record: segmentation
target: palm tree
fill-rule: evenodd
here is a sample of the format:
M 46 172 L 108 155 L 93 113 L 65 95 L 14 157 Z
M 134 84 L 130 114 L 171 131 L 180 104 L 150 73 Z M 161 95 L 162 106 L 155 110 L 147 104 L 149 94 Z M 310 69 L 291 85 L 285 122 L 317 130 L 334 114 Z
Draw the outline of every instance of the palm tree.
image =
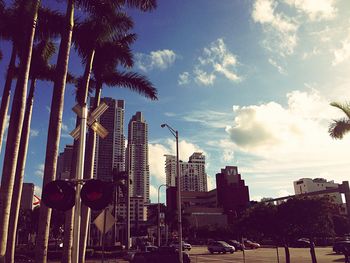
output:
M 147 80 L 147 78 L 136 73 L 128 72 L 120 72 L 116 70 L 117 65 L 121 64 L 125 67 L 132 67 L 133 63 L 132 56 L 129 46 L 135 39 L 133 33 L 120 38 L 119 40 L 112 42 L 106 42 L 96 49 L 94 62 L 92 70 L 94 78 L 92 80 L 91 86 L 95 88 L 94 103 L 91 110 L 95 109 L 99 106 L 102 88 L 103 84 L 104 84 L 110 87 L 123 87 L 137 92 L 153 100 L 157 99 L 157 93 L 152 83 Z M 89 130 L 86 151 L 86 157 L 84 175 L 84 179 L 91 179 L 93 176 L 93 168 L 96 138 L 95 133 L 91 130 Z M 86 241 L 90 214 L 90 209 L 83 205 L 82 210 L 81 239 L 80 251 L 83 251 L 80 261 L 83 262 Z
M 43 186 L 52 181 L 55 177 L 61 126 L 64 102 L 64 95 L 69 55 L 74 24 L 74 11 L 75 3 L 83 8 L 83 9 L 93 13 L 102 9 L 102 11 L 106 3 L 110 6 L 117 8 L 125 5 L 138 8 L 143 11 L 148 11 L 154 9 L 156 6 L 156 0 L 127 0 L 115 1 L 111 0 L 107 1 L 85 0 L 67 0 L 67 6 L 65 28 L 62 34 L 57 63 L 57 72 L 52 99 L 49 124 L 49 131 L 47 141 Z M 49 224 L 52 211 L 43 204 L 40 213 L 40 222 L 36 250 L 36 262 L 47 262 L 47 248 L 49 229 Z
M 24 32 L 27 28 L 23 22 L 23 17 L 28 16 L 28 5 L 33 1 L 16 0 L 11 8 L 6 9 L 0 4 L 0 38 L 4 40 L 12 41 L 12 49 L 10 57 L 10 60 L 7 71 L 0 109 L 0 153 L 5 129 L 6 119 L 10 101 L 10 94 L 16 58 L 21 45 L 23 45 L 24 40 L 23 38 Z M 40 40 L 52 37 L 56 37 L 59 33 L 62 21 L 62 17 L 56 12 L 54 12 L 46 8 L 39 8 L 38 15 L 39 20 L 37 26 L 35 38 Z
M 345 134 L 350 131 L 350 103 L 340 104 L 342 103 L 332 102 L 330 105 L 335 107 L 339 109 L 345 113 L 346 117 L 338 120 L 334 120 L 333 123 L 330 124 L 329 129 L 329 133 L 332 138 L 337 139 L 342 139 Z
M 25 105 L 29 72 L 36 25 L 40 0 L 38 0 L 28 3 L 30 8 L 28 19 L 23 18 L 22 23 L 28 25 L 28 29 L 24 32 L 26 37 L 21 49 L 21 58 L 18 77 L 10 116 L 9 129 L 6 146 L 0 192 L 0 201 L 1 205 L 0 210 L 0 262 L 5 262 L 5 255 L 8 232 L 9 218 L 16 167 L 17 160 L 19 149 L 19 145 L 21 137 L 21 133 L 24 116 Z
M 20 204 L 26 159 L 30 131 L 30 127 L 33 103 L 36 84 L 37 79 L 53 81 L 55 74 L 55 67 L 49 64 L 49 60 L 54 54 L 56 50 L 55 46 L 51 41 L 43 40 L 34 47 L 32 61 L 31 59 L 30 78 L 31 82 L 30 89 L 27 99 L 22 131 L 19 153 L 16 170 L 14 189 L 12 198 L 10 219 L 9 234 L 7 243 L 6 256 L 7 262 L 13 262 L 14 258 L 18 216 Z M 71 74 L 68 79 L 69 81 L 73 80 Z

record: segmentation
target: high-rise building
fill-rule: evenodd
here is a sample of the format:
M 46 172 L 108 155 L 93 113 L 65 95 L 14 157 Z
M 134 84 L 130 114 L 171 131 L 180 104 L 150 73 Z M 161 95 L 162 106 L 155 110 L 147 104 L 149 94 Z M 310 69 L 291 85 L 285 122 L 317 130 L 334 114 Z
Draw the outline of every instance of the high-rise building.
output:
M 124 121 L 124 100 L 116 100 L 111 98 L 105 97 L 107 98 L 101 98 L 101 103 L 104 102 L 109 106 L 107 110 L 99 117 L 99 122 L 104 128 L 108 130 L 108 135 L 103 139 L 98 136 L 96 138 L 95 160 L 94 171 L 94 178 L 108 181 L 112 180 L 112 173 L 113 167 L 120 171 L 125 171 L 125 150 Z M 93 103 L 93 98 L 90 102 Z
M 205 156 L 199 152 L 194 152 L 189 158 L 188 162 L 179 161 L 180 176 L 181 182 L 181 191 L 194 191 L 207 192 L 207 175 L 205 171 Z M 165 164 L 166 180 L 167 186 L 176 186 L 176 157 L 172 155 L 165 155 L 166 159 Z
M 66 145 L 64 151 L 59 154 L 57 163 L 56 176 L 57 179 L 69 179 L 70 177 L 71 165 L 73 153 L 73 145 Z
M 293 182 L 294 188 L 295 193 L 296 195 L 309 193 L 324 190 L 326 190 L 339 187 L 339 184 L 334 182 L 333 180 L 331 181 L 327 181 L 326 179 L 320 178 L 310 179 L 312 178 L 303 178 Z M 336 192 L 334 193 L 329 193 L 321 195 L 319 196 L 330 196 L 333 201 L 334 202 L 341 205 L 343 204 L 342 198 L 340 192 Z
M 150 203 L 150 191 L 149 193 L 150 184 L 148 154 L 148 126 L 141 112 L 137 112 L 132 117 L 128 125 L 128 135 L 127 158 L 127 166 L 129 170 L 130 178 L 132 182 L 130 186 L 130 195 L 134 197 L 139 196 L 143 197 L 145 203 Z
M 221 169 L 221 173 L 216 173 L 216 182 L 217 190 L 218 206 L 223 208 L 226 213 L 232 213 L 236 214 L 240 212 L 246 208 L 249 202 L 249 190 L 247 185 L 246 187 L 244 180 L 242 180 L 240 175 L 236 166 L 227 166 L 223 169 Z
M 34 184 L 32 183 L 23 183 L 22 190 L 22 192 L 20 204 L 20 208 L 24 210 L 31 210 L 33 209 L 34 189 Z

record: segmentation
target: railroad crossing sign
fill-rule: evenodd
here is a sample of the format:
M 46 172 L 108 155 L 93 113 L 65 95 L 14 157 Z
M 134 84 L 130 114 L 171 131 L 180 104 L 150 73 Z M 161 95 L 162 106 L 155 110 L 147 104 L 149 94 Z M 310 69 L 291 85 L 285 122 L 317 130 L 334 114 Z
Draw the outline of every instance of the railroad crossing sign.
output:
M 108 134 L 108 131 L 98 122 L 98 118 L 107 110 L 109 106 L 106 103 L 102 102 L 93 112 L 89 113 L 89 115 L 87 121 L 88 126 L 98 134 L 101 138 L 105 138 Z M 79 138 L 80 134 L 80 125 L 74 129 L 70 134 L 76 141 Z M 76 104 L 72 109 L 80 118 L 82 114 L 80 105 Z
M 98 229 L 103 234 L 107 233 L 112 227 L 114 224 L 116 220 L 115 219 L 111 214 L 109 211 L 103 210 L 100 214 L 93 222 Z M 105 218 L 106 216 L 106 220 Z

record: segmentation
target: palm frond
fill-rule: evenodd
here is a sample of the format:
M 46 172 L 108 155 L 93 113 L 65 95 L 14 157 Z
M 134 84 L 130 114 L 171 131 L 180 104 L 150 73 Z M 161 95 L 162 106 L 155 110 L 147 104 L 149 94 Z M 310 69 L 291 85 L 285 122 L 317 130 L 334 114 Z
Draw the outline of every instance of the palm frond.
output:
M 339 120 L 332 120 L 334 121 L 330 124 L 329 129 L 328 131 L 330 136 L 334 139 L 342 139 L 345 134 L 350 131 L 350 120 L 348 119 L 341 119 Z
M 345 103 L 332 102 L 331 104 L 330 102 L 330 105 L 337 108 L 341 110 L 346 114 L 349 119 L 350 119 L 350 104 L 349 102 Z
M 157 0 L 120 0 L 120 2 L 124 5 L 128 5 L 126 6 L 139 9 L 142 11 L 147 12 L 145 11 L 150 11 L 154 10 L 157 6 Z
M 148 98 L 152 100 L 158 100 L 157 94 L 157 90 L 149 80 L 144 76 L 137 73 L 131 72 L 120 72 L 114 71 L 104 75 L 103 81 L 107 86 L 112 87 L 118 87 L 116 86 L 124 87 L 143 95 Z
M 42 40 L 44 39 L 55 38 L 59 37 L 62 32 L 64 24 L 65 24 L 65 17 L 57 11 L 54 11 L 47 8 L 40 7 L 38 13 L 38 21 L 36 31 L 36 39 Z

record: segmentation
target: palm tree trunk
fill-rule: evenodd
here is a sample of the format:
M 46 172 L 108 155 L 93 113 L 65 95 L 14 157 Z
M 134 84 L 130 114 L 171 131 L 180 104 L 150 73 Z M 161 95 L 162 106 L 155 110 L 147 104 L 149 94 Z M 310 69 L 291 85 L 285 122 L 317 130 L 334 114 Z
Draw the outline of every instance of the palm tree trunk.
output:
M 74 209 L 73 209 L 66 211 L 65 216 L 64 237 L 63 247 L 62 262 L 65 263 L 71 263 L 72 261 L 72 256 L 73 238 L 74 216 Z M 73 146 L 73 153 L 71 162 L 70 175 L 70 179 L 75 179 L 76 177 L 76 163 L 78 151 L 78 145 L 79 147 L 78 141 L 75 140 Z M 80 124 L 80 120 L 77 116 L 76 121 L 76 127 Z
M 11 56 L 6 76 L 6 79 L 0 107 L 0 152 L 1 154 L 1 150 L 4 132 L 5 130 L 7 114 L 10 102 L 10 97 L 11 87 L 15 65 L 17 51 L 16 53 L 16 50 L 14 42 L 12 46 Z
M 315 248 L 314 239 L 312 238 L 308 239 L 310 240 L 310 253 L 312 261 L 312 263 L 317 263 L 317 259 L 316 257 Z
M 285 255 L 286 263 L 290 263 L 290 255 L 289 248 L 287 244 L 285 244 L 284 247 L 285 251 Z
M 24 171 L 26 162 L 26 157 L 28 146 L 29 139 L 31 118 L 32 114 L 33 102 L 35 88 L 35 84 L 36 80 L 32 78 L 29 94 L 27 100 L 23 125 L 20 145 L 18 158 L 15 177 L 14 188 L 12 198 L 10 217 L 9 230 L 9 234 L 7 242 L 6 257 L 6 262 L 14 262 L 15 246 L 17 229 L 17 225 L 20 206 L 20 202 L 22 193 L 22 187 L 24 175 Z
M 88 232 L 90 221 L 91 209 L 86 206 L 82 204 L 81 217 L 80 246 L 80 250 L 79 248 L 80 253 L 79 260 L 80 263 L 85 263 L 85 258 Z M 88 135 L 86 150 L 86 158 L 84 170 L 84 179 L 93 179 L 93 173 L 95 154 L 96 139 L 96 135 L 94 131 L 90 129 Z M 96 86 L 95 97 L 94 104 L 91 111 L 95 110 L 99 106 L 100 102 L 101 92 L 101 88 L 102 84 Z
M 1 181 L 0 196 L 0 261 L 1 263 L 5 261 L 5 256 L 8 233 L 9 220 L 12 197 L 15 174 L 21 136 L 25 107 L 28 79 L 29 75 L 31 58 L 38 12 L 38 9 L 40 4 L 40 0 L 38 0 L 33 3 L 33 8 L 32 25 L 31 30 L 29 30 L 25 45 L 23 48 L 23 56 L 20 65 L 20 70 L 16 86 L 12 107 L 5 153 L 4 159 L 3 170 Z
M 56 77 L 54 85 L 51 107 L 47 141 L 43 186 L 55 179 L 58 152 L 64 103 L 64 96 L 68 65 L 72 34 L 74 23 L 74 0 L 69 0 L 67 5 L 66 22 L 66 27 L 62 35 L 58 56 Z M 45 263 L 47 260 L 47 255 L 49 231 L 49 227 L 51 216 L 51 210 L 43 204 L 41 206 L 39 220 L 39 226 L 36 247 L 36 262 L 40 262 Z

